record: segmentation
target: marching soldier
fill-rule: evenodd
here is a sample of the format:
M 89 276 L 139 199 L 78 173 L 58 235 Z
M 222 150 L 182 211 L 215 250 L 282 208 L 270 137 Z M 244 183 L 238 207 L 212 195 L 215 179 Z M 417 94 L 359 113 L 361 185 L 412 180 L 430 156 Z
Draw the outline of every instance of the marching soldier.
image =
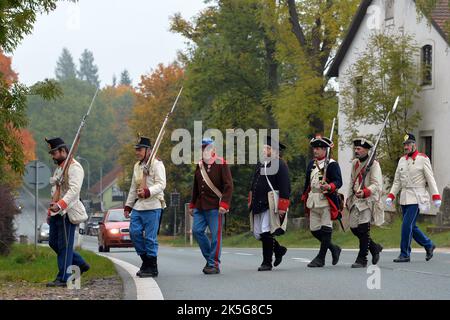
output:
M 287 248 L 280 245 L 275 236 L 284 234 L 285 230 L 285 216 L 290 204 L 290 195 L 291 191 L 290 182 L 287 164 L 280 157 L 279 150 L 285 150 L 285 146 L 269 136 L 263 150 L 265 159 L 271 161 L 264 161 L 257 164 L 252 180 L 248 203 L 250 214 L 251 228 L 254 234 L 255 238 L 262 242 L 263 262 L 257 271 L 268 271 L 272 270 L 272 261 L 274 253 L 275 257 L 273 266 L 278 266 L 282 261 L 282 257 L 287 253 Z M 270 192 L 277 195 L 272 199 L 272 205 L 273 209 L 271 210 Z
M 416 140 L 413 134 L 409 133 L 404 136 L 404 156 L 400 158 L 391 190 L 386 200 L 386 205 L 391 206 L 396 195 L 401 189 L 400 200 L 400 204 L 402 209 L 403 217 L 401 236 L 401 252 L 398 258 L 394 259 L 394 262 L 410 262 L 411 243 L 413 239 L 426 249 L 426 261 L 429 261 L 433 256 L 433 252 L 436 247 L 432 241 L 415 225 L 420 211 L 429 211 L 430 207 L 430 196 L 426 189 L 427 184 L 432 194 L 432 199 L 436 208 L 439 208 L 441 204 L 441 198 L 434 177 L 430 161 L 427 155 L 418 152 L 416 145 Z
M 347 205 L 350 215 L 350 227 L 352 232 L 359 240 L 359 252 L 356 260 L 351 268 L 363 268 L 367 266 L 367 256 L 369 250 L 372 256 L 372 264 L 377 264 L 383 247 L 373 241 L 370 237 L 370 225 L 375 213 L 376 215 L 377 206 L 380 201 L 382 193 L 382 175 L 381 168 L 378 162 L 374 160 L 364 180 L 364 184 L 362 183 L 368 163 L 369 155 L 369 150 L 373 147 L 373 143 L 366 139 L 362 138 L 358 138 L 353 141 L 355 154 L 355 158 L 352 163 L 352 168 Z
M 194 175 L 194 180 L 191 201 L 189 205 L 189 213 L 193 218 L 193 223 L 192 232 L 200 247 L 202 254 L 206 261 L 206 265 L 203 269 L 204 274 L 220 274 L 220 262 L 222 242 L 222 237 L 223 217 L 228 212 L 230 207 L 233 189 L 233 182 L 230 169 L 225 160 L 217 156 L 213 140 L 209 138 L 202 140 L 202 159 L 196 167 Z M 211 233 L 211 241 L 207 238 L 205 232 L 207 226 Z
M 320 241 L 320 249 L 318 254 L 308 265 L 308 267 L 323 267 L 325 264 L 325 259 L 328 248 L 331 252 L 332 256 L 332 264 L 335 265 L 338 263 L 341 251 L 340 247 L 332 243 L 332 215 L 337 217 L 340 204 L 340 200 L 336 192 L 342 185 L 341 171 L 338 163 L 331 158 L 324 178 L 324 171 L 327 152 L 327 148 L 332 148 L 333 144 L 331 140 L 325 137 L 317 136 L 310 141 L 310 144 L 313 149 L 314 158 L 308 165 L 306 173 L 304 191 L 302 196 L 302 200 L 306 205 L 306 210 L 310 217 L 310 230 L 314 237 Z
M 166 207 L 164 199 L 164 190 L 166 186 L 166 175 L 164 163 L 156 157 L 147 174 L 145 166 L 151 153 L 151 147 L 150 138 L 141 136 L 135 146 L 135 153 L 138 161 L 134 167 L 131 185 L 129 193 L 124 210 L 127 219 L 131 216 L 130 227 L 130 236 L 137 253 L 142 258 L 142 264 L 140 269 L 136 275 L 142 278 L 158 276 L 157 258 L 158 252 L 158 245 L 157 236 L 161 220 L 162 210 Z
M 81 274 L 89 270 L 90 266 L 86 262 L 78 253 L 73 250 L 76 224 L 80 222 L 71 221 L 71 214 L 86 216 L 87 217 L 85 209 L 80 200 L 80 193 L 84 177 L 84 171 L 80 163 L 73 158 L 67 170 L 67 175 L 61 187 L 60 193 L 61 199 L 56 202 L 52 202 L 48 211 L 48 216 L 47 221 L 50 227 L 49 238 L 49 246 L 54 250 L 57 255 L 58 269 L 59 270 L 55 280 L 47 284 L 47 287 L 62 287 L 66 286 L 67 281 L 71 274 L 67 272 L 67 268 L 72 265 L 79 266 Z M 58 166 L 50 180 L 52 187 L 52 198 L 56 191 L 56 177 L 60 176 L 65 162 L 69 153 L 69 149 L 61 138 L 55 138 L 51 139 L 45 139 L 49 147 L 49 152 L 54 162 Z

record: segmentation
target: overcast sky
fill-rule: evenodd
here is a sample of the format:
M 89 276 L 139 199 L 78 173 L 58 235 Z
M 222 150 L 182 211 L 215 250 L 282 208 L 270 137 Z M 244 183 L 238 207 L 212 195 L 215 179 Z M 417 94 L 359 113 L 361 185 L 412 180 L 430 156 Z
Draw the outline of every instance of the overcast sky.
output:
M 141 75 L 147 73 L 159 63 L 170 63 L 176 58 L 177 50 L 184 49 L 186 40 L 182 37 L 169 31 L 169 17 L 179 11 L 184 18 L 191 18 L 207 5 L 201 0 L 80 0 L 77 4 L 60 2 L 56 10 L 47 15 L 39 16 L 32 35 L 27 36 L 13 54 L 13 68 L 19 75 L 20 81 L 28 85 L 45 78 L 53 78 L 56 62 L 61 53 L 63 47 L 67 47 L 72 54 L 77 65 L 82 51 L 86 48 L 93 52 L 96 64 L 99 69 L 99 77 L 102 85 L 111 84 L 114 73 L 119 78 L 120 72 L 126 68 L 130 73 L 134 85 L 138 84 Z

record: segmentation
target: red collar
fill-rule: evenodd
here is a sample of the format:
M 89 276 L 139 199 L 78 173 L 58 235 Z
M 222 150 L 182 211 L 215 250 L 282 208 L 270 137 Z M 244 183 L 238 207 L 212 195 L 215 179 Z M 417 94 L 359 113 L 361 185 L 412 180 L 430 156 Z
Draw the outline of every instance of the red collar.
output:
M 407 155 L 406 156 L 406 160 L 410 159 L 408 158 L 411 157 L 414 161 L 419 153 L 418 149 L 417 151 L 416 149 L 413 154 L 411 156 Z
M 317 161 L 321 161 L 325 159 L 326 157 L 325 155 L 324 157 L 318 158 L 316 158 Z

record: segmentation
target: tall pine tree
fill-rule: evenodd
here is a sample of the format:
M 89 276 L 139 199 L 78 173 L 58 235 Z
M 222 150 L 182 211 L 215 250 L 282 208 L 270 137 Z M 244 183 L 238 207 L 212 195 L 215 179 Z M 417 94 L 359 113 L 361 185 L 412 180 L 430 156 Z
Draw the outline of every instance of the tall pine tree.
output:
M 94 63 L 94 57 L 92 52 L 86 49 L 83 52 L 79 61 L 80 63 L 80 67 L 78 73 L 79 80 L 80 79 L 86 81 L 95 86 L 98 87 L 100 83 L 98 77 L 98 68 Z
M 132 78 L 131 80 L 128 70 L 125 69 L 121 74 L 120 77 L 120 85 L 131 86 L 132 82 Z
M 67 48 L 63 48 L 63 49 L 62 53 L 57 62 L 57 65 L 55 71 L 55 75 L 58 81 L 77 78 L 76 77 L 76 67 L 72 56 L 70 52 Z

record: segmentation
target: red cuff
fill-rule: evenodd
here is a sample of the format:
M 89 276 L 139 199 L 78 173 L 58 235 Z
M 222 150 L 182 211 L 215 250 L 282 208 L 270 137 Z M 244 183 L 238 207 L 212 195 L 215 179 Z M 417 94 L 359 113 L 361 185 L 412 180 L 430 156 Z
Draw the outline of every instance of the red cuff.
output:
M 195 209 L 195 204 L 191 202 L 190 204 L 189 202 L 189 209 Z
M 57 203 L 63 211 L 64 210 L 68 207 L 68 206 L 66 202 L 62 199 L 57 202 Z
M 364 198 L 366 198 L 370 197 L 371 193 L 371 190 L 367 188 L 364 188 L 363 190 L 364 194 Z
M 48 217 L 51 217 L 51 213 L 50 209 L 48 209 L 47 214 Z
M 390 193 L 387 197 L 393 200 L 395 199 L 395 198 L 394 194 Z
M 225 202 L 220 202 L 219 205 L 219 207 L 221 207 L 227 210 L 229 210 L 229 204 Z
M 280 198 L 278 204 L 278 209 L 283 211 L 287 211 L 287 208 L 288 210 L 290 204 L 290 200 L 288 199 L 286 199 Z
M 440 194 L 436 194 L 432 196 L 433 201 L 437 200 L 441 200 L 441 198 Z
M 336 188 L 335 184 L 334 183 L 330 183 L 329 186 L 332 188 L 328 191 L 331 193 L 335 192 Z
M 302 194 L 301 199 L 302 202 L 305 202 L 307 199 L 308 194 L 307 193 L 303 193 L 305 194 Z
M 144 198 L 149 198 L 151 194 L 150 195 L 150 190 L 147 188 L 145 188 L 144 191 Z
M 128 206 L 125 206 L 124 209 L 125 212 L 131 212 L 132 210 L 132 208 Z

